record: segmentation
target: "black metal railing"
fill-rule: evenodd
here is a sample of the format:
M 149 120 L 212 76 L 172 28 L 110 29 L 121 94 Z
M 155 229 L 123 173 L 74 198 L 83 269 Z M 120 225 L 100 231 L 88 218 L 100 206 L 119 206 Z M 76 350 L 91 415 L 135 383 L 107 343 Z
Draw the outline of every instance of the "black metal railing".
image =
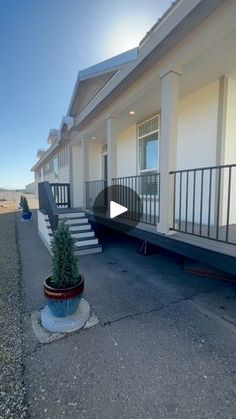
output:
M 60 207 L 69 208 L 71 207 L 70 192 L 70 184 L 68 183 L 50 183 L 50 184 L 55 201 L 57 206 Z
M 135 191 L 139 197 L 142 205 L 138 205 L 132 193 L 128 196 L 125 197 L 125 203 L 128 208 L 128 212 L 124 213 L 121 217 L 129 219 L 133 221 L 139 221 L 147 224 L 156 225 L 159 220 L 159 201 L 160 179 L 160 174 L 157 172 L 151 172 L 153 173 L 148 173 L 132 176 L 121 177 L 112 179 L 113 185 L 118 186 L 117 190 L 119 195 L 119 187 L 123 187 L 130 188 L 130 190 Z M 115 198 L 119 203 L 119 196 Z
M 234 193 L 236 189 L 236 164 L 225 165 L 182 170 L 173 171 L 169 173 L 173 178 L 173 193 L 174 197 L 172 230 L 178 231 L 184 233 L 207 238 L 213 240 L 236 245 L 236 194 Z
M 86 209 L 92 210 L 94 208 L 95 200 L 99 200 L 99 202 L 96 202 L 97 208 L 100 204 L 101 207 L 105 207 L 107 204 L 107 194 L 105 188 L 106 190 L 107 184 L 107 180 L 95 180 L 93 181 L 87 181 L 85 182 L 86 192 Z
M 55 201 L 50 184 L 46 181 L 38 183 L 38 189 L 39 205 L 39 209 L 48 215 L 49 220 L 51 225 L 52 231 L 55 231 L 58 225 L 58 208 Z

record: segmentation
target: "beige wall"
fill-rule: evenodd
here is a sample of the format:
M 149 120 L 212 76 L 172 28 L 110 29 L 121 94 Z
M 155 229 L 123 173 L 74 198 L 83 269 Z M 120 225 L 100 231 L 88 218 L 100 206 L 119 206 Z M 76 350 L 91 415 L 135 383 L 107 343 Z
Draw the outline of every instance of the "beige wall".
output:
M 232 164 L 236 162 L 236 80 L 230 79 L 228 81 L 228 95 L 227 106 L 226 127 L 226 131 L 225 152 L 225 164 Z
M 213 166 L 217 165 L 217 147 L 218 125 L 219 93 L 219 79 L 199 89 L 193 93 L 180 100 L 179 105 L 178 131 L 176 165 L 176 169 L 189 169 Z M 202 180 L 202 171 L 197 171 L 195 185 L 195 203 L 193 212 L 193 201 L 194 197 L 193 193 L 194 173 L 190 171 L 188 181 L 188 189 L 187 186 L 187 173 L 182 173 L 182 193 L 181 208 L 179 204 L 180 175 L 176 175 L 176 204 L 175 209 L 176 219 L 186 220 L 192 222 L 194 212 L 194 222 L 200 223 L 201 217 L 201 196 L 202 198 L 202 224 L 208 224 L 209 205 L 210 175 L 210 171 L 204 171 Z M 211 184 L 212 196 L 210 208 L 210 223 L 214 226 L 216 219 L 217 172 L 213 171 Z M 188 198 L 188 208 L 186 216 L 186 204 Z
M 178 132 L 177 154 L 176 165 L 176 169 L 183 169 L 208 166 L 212 166 L 216 164 L 217 137 L 218 115 L 219 81 L 215 81 L 180 100 L 179 107 Z
M 89 149 L 89 179 L 92 180 L 98 180 L 102 179 L 102 174 L 101 149 L 101 145 L 97 143 L 94 141 L 95 142 L 90 142 Z
M 226 106 L 226 123 L 225 138 L 224 157 L 223 164 L 236 164 L 236 80 L 228 78 L 228 88 Z M 231 192 L 230 213 L 229 221 L 232 225 L 236 223 L 236 194 L 232 192 L 236 190 L 236 167 L 232 167 L 231 172 Z M 227 214 L 227 201 L 228 197 L 229 175 L 229 169 L 224 169 L 223 188 L 223 196 L 224 204 L 222 210 L 222 224 L 226 224 Z
M 134 124 L 126 129 L 122 131 L 118 134 L 117 145 L 117 177 L 128 176 L 133 176 L 137 174 L 137 168 L 136 170 L 137 162 L 137 154 L 136 125 Z
M 75 207 L 81 207 L 83 203 L 83 181 L 82 174 L 80 169 L 81 165 L 81 145 L 73 145 L 72 148 L 72 174 L 73 178 L 72 187 L 72 206 Z

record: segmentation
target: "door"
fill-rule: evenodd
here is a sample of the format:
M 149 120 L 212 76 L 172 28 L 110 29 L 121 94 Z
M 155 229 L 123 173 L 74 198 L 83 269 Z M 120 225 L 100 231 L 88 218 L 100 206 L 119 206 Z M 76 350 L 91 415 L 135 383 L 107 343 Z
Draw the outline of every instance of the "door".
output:
M 104 207 L 107 207 L 108 200 L 107 193 L 107 188 L 108 170 L 108 158 L 107 154 L 103 154 L 105 155 L 102 155 L 102 175 L 104 183 L 103 187 L 104 189 L 103 197 L 103 201 Z
M 107 154 L 104 154 L 102 157 L 102 175 L 104 180 L 107 181 L 108 174 L 107 159 Z

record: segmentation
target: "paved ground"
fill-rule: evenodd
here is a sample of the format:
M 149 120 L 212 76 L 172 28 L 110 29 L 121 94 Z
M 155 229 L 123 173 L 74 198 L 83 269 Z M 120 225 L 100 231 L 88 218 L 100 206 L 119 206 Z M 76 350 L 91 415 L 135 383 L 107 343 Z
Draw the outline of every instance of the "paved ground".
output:
M 80 268 L 86 279 L 85 297 L 91 304 L 100 321 L 99 325 L 88 330 L 74 333 L 60 340 L 47 345 L 38 344 L 32 333 L 30 322 L 30 312 L 40 309 L 45 303 L 42 291 L 43 278 L 50 273 L 50 256 L 37 235 L 35 217 L 32 223 L 18 223 L 19 246 L 22 264 L 25 309 L 23 322 L 24 340 L 24 381 L 26 386 L 29 417 L 46 418 L 97 418 L 101 419 L 122 418 L 168 418 L 225 419 L 236 418 L 236 359 L 235 355 L 236 341 L 236 285 L 191 275 L 183 271 L 181 261 L 172 255 L 160 252 L 146 257 L 137 254 L 138 241 L 117 235 L 104 237 L 104 250 L 102 254 L 80 257 Z

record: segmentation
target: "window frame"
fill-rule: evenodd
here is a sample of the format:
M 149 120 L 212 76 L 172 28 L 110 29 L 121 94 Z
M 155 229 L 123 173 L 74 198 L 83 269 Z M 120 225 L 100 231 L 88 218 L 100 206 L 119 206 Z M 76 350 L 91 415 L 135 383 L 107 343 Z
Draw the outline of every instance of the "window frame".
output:
M 159 113 L 155 115 L 138 123 L 137 126 L 137 142 L 138 154 L 137 152 L 138 158 L 138 174 L 155 172 L 159 170 L 159 163 L 158 161 L 158 166 L 154 169 L 141 169 L 141 165 L 140 146 L 140 140 L 144 139 L 154 134 L 158 133 L 158 157 L 159 155 L 159 150 L 160 132 L 160 113 Z M 151 131 L 148 133 L 141 136 L 140 137 L 139 132 L 140 126 L 141 126 L 155 119 L 156 119 L 157 119 L 158 124 L 158 128 L 155 130 Z
M 55 178 L 57 179 L 59 175 L 59 156 L 57 155 L 55 155 L 52 160 L 53 173 Z M 55 162 L 57 162 L 56 166 L 57 172 L 55 170 Z

